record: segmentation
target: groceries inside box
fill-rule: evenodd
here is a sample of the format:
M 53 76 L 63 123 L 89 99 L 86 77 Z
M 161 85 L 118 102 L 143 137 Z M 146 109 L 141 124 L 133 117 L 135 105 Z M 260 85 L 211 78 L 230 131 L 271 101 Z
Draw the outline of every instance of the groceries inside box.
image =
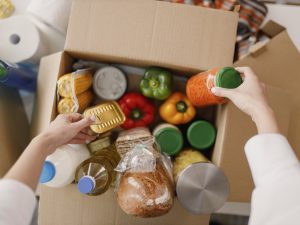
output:
M 97 139 L 85 145 L 69 145 L 63 146 L 47 158 L 41 175 L 40 182 L 48 187 L 61 188 L 70 184 L 75 180 L 78 191 L 81 195 L 95 196 L 103 194 L 110 188 L 114 188 L 118 205 L 127 214 L 139 217 L 154 217 L 164 215 L 172 209 L 175 196 L 183 207 L 192 214 L 209 214 L 219 209 L 226 202 L 229 192 L 229 184 L 224 172 L 210 161 L 212 148 L 216 138 L 217 131 L 214 124 L 214 117 L 215 105 L 226 103 L 227 99 L 215 96 L 210 90 L 215 87 L 235 88 L 243 83 L 242 75 L 232 67 L 213 69 L 188 77 L 168 69 L 159 67 L 136 67 L 128 65 L 78 60 L 73 63 L 71 72 L 58 77 L 57 86 L 56 112 L 59 114 L 80 113 L 86 118 L 91 118 L 95 121 L 87 132 L 98 134 Z M 208 196 L 204 190 L 211 192 Z

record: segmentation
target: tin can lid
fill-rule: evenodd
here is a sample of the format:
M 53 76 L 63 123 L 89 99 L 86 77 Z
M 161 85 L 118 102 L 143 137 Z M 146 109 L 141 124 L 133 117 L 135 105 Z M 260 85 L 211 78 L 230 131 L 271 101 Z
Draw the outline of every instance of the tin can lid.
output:
M 186 168 L 179 174 L 176 185 L 176 190 L 178 199 L 180 203 L 185 209 L 194 214 L 210 214 L 216 211 L 222 207 L 226 201 L 228 197 L 229 193 L 229 183 L 227 178 L 221 169 L 214 165 L 210 163 L 196 163 L 192 164 Z
M 107 66 L 100 69 L 95 73 L 93 83 L 93 88 L 98 97 L 99 97 L 105 100 L 116 100 L 120 98 L 125 92 L 127 88 L 127 82 L 125 74 L 119 69 L 115 67 L 109 66 Z
M 216 86 L 219 87 L 231 89 L 236 88 L 241 85 L 243 81 L 241 76 L 239 72 L 237 71 L 232 67 L 224 67 L 217 72 L 216 77 Z
M 167 154 L 168 155 L 174 155 L 176 154 L 182 149 L 183 145 L 183 139 L 182 135 L 180 131 L 173 128 L 165 128 L 155 134 L 155 139 L 159 145 L 161 149 L 161 151 Z
M 56 171 L 55 167 L 52 162 L 48 161 L 45 161 L 41 174 L 39 180 L 40 183 L 46 183 L 50 181 L 54 178 Z
M 189 142 L 194 148 L 199 149 L 205 149 L 210 147 L 214 143 L 216 135 L 216 131 L 214 127 L 211 123 L 208 122 L 203 120 L 198 120 L 200 121 L 193 122 L 189 127 L 187 133 L 187 138 Z

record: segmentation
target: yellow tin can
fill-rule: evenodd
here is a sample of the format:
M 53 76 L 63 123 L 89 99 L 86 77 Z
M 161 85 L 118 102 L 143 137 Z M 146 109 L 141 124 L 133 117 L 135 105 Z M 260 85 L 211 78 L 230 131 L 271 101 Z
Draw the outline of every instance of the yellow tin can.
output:
M 91 130 L 95 132 L 96 133 L 103 133 L 108 131 L 121 125 L 125 122 L 126 118 L 120 107 L 117 102 L 113 101 L 109 102 L 108 102 L 101 104 L 97 105 L 97 106 L 86 109 L 83 114 L 84 117 L 91 117 L 93 114 L 96 118 L 95 124 L 90 126 Z

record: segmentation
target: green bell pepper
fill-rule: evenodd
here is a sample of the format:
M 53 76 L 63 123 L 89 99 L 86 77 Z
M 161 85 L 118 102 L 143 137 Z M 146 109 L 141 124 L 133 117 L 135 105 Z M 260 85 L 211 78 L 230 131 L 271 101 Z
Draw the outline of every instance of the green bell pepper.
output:
M 159 68 L 153 67 L 149 67 L 151 68 L 146 69 L 144 76 L 140 83 L 140 89 L 143 95 L 149 98 L 155 98 L 153 99 L 163 100 L 167 98 L 171 94 L 172 90 L 172 82 L 173 82 L 171 73 L 169 71 Z

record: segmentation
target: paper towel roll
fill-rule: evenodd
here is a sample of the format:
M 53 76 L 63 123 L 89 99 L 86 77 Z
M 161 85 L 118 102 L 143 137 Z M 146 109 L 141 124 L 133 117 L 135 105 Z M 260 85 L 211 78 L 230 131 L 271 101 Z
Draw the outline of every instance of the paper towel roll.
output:
M 12 62 L 17 63 L 23 61 L 29 61 L 35 63 L 39 61 L 41 57 L 47 54 L 47 50 L 41 40 L 39 32 L 35 25 L 31 21 L 28 17 L 24 16 L 15 16 L 0 21 L 0 58 Z
M 64 34 L 66 34 L 71 7 L 73 0 L 49 0 L 45 1 L 39 0 L 31 0 L 31 1 L 27 9 L 28 12 L 32 14 L 45 23 L 48 24 L 58 30 Z

